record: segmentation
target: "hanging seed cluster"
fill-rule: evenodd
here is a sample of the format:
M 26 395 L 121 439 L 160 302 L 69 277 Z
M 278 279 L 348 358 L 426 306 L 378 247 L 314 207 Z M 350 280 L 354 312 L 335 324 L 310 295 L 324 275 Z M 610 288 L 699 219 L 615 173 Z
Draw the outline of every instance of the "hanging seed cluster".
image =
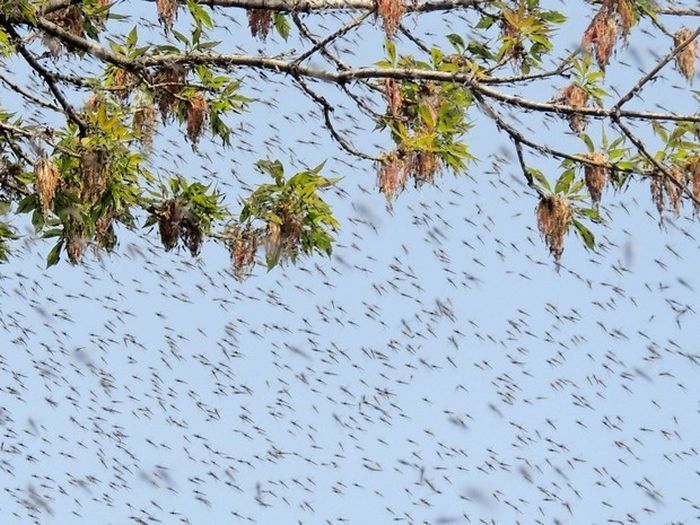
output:
M 178 245 L 179 240 L 182 240 L 187 248 L 193 256 L 197 256 L 200 252 L 203 239 L 202 231 L 199 223 L 190 211 L 183 206 L 179 199 L 173 198 L 166 201 L 150 210 L 157 219 L 161 241 L 166 251 L 170 251 Z
M 35 181 L 34 183 L 39 202 L 45 217 L 53 207 L 53 202 L 60 180 L 60 174 L 57 166 L 52 160 L 45 158 L 41 158 L 36 164 L 34 168 Z
M 688 181 L 691 186 L 691 192 L 694 198 L 698 201 L 700 201 L 700 155 L 696 155 L 691 157 L 686 161 L 685 166 Z M 696 213 L 700 213 L 700 204 L 694 203 L 695 207 Z
M 383 26 L 387 37 L 390 38 L 394 35 L 406 10 L 406 6 L 403 0 L 377 0 L 377 11 L 383 22 Z
M 5 157 L 0 157 L 0 178 L 8 184 L 0 184 L 0 199 L 10 201 L 21 199 L 24 195 L 20 190 L 24 185 L 18 180 L 23 171 L 22 167 L 17 163 L 11 161 Z
M 66 245 L 66 253 L 71 264 L 76 265 L 80 263 L 87 245 L 87 238 L 83 222 L 73 217 L 68 216 L 63 222 L 64 230 L 64 237 Z
M 553 100 L 554 103 L 570 106 L 576 108 L 583 108 L 587 107 L 589 99 L 588 93 L 576 83 L 572 83 L 564 88 Z M 585 129 L 587 122 L 585 115 L 575 114 L 569 114 L 568 118 L 570 129 L 578 134 Z
M 83 24 L 84 20 L 81 8 L 77 5 L 71 5 L 71 6 L 55 11 L 46 15 L 46 19 L 52 22 L 68 32 L 76 36 L 83 36 Z
M 385 78 L 383 81 L 384 94 L 387 101 L 387 114 L 394 119 L 400 116 L 403 104 L 403 97 L 401 91 L 400 85 L 394 78 Z
M 184 88 L 186 73 L 185 69 L 179 66 L 170 67 L 166 66 L 157 71 L 154 75 L 152 81 L 155 86 L 154 92 L 155 100 L 161 114 L 163 122 L 166 122 L 169 116 L 175 112 L 178 104 L 178 98 L 176 95 Z
M 151 103 L 146 101 L 141 101 L 134 111 L 132 124 L 134 129 L 138 136 L 140 141 L 146 150 L 150 150 L 152 146 L 154 136 L 157 124 L 157 115 L 155 109 Z
M 47 14 L 45 18 L 58 26 L 62 29 L 76 36 L 82 37 L 84 33 L 83 26 L 83 14 L 79 6 L 73 5 L 66 8 L 60 9 Z M 52 57 L 57 58 L 63 51 L 64 47 L 60 39 L 45 34 L 42 38 L 42 42 L 49 51 Z
M 680 213 L 682 195 L 686 185 L 686 179 L 683 171 L 678 165 L 674 165 L 669 169 L 669 173 L 672 180 L 668 179 L 666 181 L 666 189 L 672 209 L 678 216 Z
M 544 237 L 546 243 L 557 264 L 559 263 L 564 247 L 564 239 L 569 227 L 571 216 L 570 205 L 569 201 L 558 195 L 549 195 L 541 198 L 536 210 L 537 220 L 539 230 Z
M 110 251 L 116 246 L 116 237 L 113 226 L 114 216 L 114 210 L 110 206 L 103 214 L 102 216 L 98 218 L 95 224 L 95 241 L 99 247 Z
M 90 203 L 94 203 L 100 199 L 107 187 L 108 179 L 108 170 L 110 159 L 109 151 L 103 146 L 95 146 L 81 151 L 80 163 L 82 178 L 80 190 L 80 198 L 85 201 Z
M 597 209 L 600 204 L 603 190 L 608 178 L 608 171 L 606 167 L 589 164 L 585 164 L 584 168 L 585 182 L 593 203 Z M 604 154 L 600 152 L 595 152 L 587 155 L 587 159 L 597 164 L 607 163 L 607 160 Z
M 698 56 L 698 41 L 696 38 L 680 52 L 675 57 L 676 63 L 676 67 L 685 78 L 690 81 L 694 78 L 696 69 L 696 64 Z M 692 37 L 693 32 L 689 29 L 684 27 L 676 33 L 674 35 L 674 47 L 677 47 Z
M 126 70 L 122 68 L 116 68 L 113 77 L 113 87 L 117 88 L 116 96 L 125 101 L 129 96 L 130 92 L 131 84 L 133 80 L 133 76 Z
M 395 153 L 391 153 L 383 158 L 379 163 L 378 174 L 378 183 L 379 191 L 384 194 L 389 204 L 393 201 L 394 197 L 403 190 L 407 178 L 409 173 L 408 166 L 405 160 L 401 158 Z
M 384 194 L 389 204 L 403 190 L 408 179 L 412 177 L 417 188 L 426 183 L 432 183 L 441 166 L 441 161 L 438 155 L 430 151 L 424 150 L 413 150 L 400 146 L 398 150 L 385 155 L 378 163 L 378 183 L 379 191 Z M 384 93 L 387 103 L 386 116 L 393 120 L 408 122 L 413 129 L 416 136 L 428 136 L 435 131 L 434 124 L 438 119 L 438 113 L 441 101 L 437 86 L 431 82 L 423 84 L 420 91 L 420 101 L 430 118 L 426 119 L 416 111 L 416 106 L 404 99 L 400 83 L 393 79 L 385 79 L 383 83 Z
M 203 127 L 203 124 L 208 116 L 209 106 L 207 99 L 202 93 L 197 92 L 188 99 L 187 106 L 186 122 L 187 124 L 187 134 L 189 139 L 193 144 L 197 143 L 201 135 Z
M 683 194 L 689 192 L 695 200 L 700 200 L 700 155 L 695 155 L 686 159 L 683 163 L 671 165 L 667 170 L 667 175 L 658 171 L 650 174 L 650 191 L 659 215 L 659 220 L 663 223 L 663 214 L 667 203 L 677 216 L 681 210 Z M 700 205 L 694 202 L 696 213 L 700 211 Z
M 253 37 L 257 37 L 264 41 L 270 32 L 272 22 L 272 16 L 270 11 L 265 9 L 249 9 L 247 13 L 249 28 Z
M 168 31 L 172 29 L 176 16 L 178 5 L 178 0 L 156 0 L 156 6 L 159 19 L 165 30 Z
M 599 68 L 604 69 L 608 64 L 619 34 L 625 40 L 627 39 L 630 29 L 635 22 L 636 14 L 631 0 L 603 0 L 601 7 L 584 33 L 582 40 L 583 48 L 590 52 L 593 48 Z
M 234 274 L 238 279 L 242 279 L 249 275 L 255 263 L 255 256 L 257 251 L 259 234 L 248 225 L 242 228 L 237 226 L 231 227 L 227 232 L 228 246 L 231 256 L 232 269 Z

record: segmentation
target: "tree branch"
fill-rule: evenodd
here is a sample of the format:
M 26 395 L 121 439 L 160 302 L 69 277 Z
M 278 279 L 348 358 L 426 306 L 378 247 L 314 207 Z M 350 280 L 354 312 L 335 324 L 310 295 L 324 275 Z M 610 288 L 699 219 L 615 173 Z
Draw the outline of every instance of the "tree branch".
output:
M 692 43 L 700 34 L 700 26 L 689 38 L 676 47 L 659 61 L 655 67 L 640 79 L 634 87 L 619 99 L 619 100 L 612 109 L 612 112 L 620 108 L 627 102 L 640 92 L 645 85 L 658 74 L 660 70 L 678 55 L 682 51 Z
M 31 68 L 37 72 L 42 78 L 58 103 L 61 107 L 67 118 L 75 123 L 84 135 L 87 130 L 87 125 L 77 114 L 72 106 L 67 100 L 56 84 L 55 79 L 50 71 L 45 68 L 38 61 L 26 48 L 24 44 L 12 25 L 7 23 L 2 24 L 7 34 L 11 37 L 16 48 Z
M 641 140 L 623 123 L 618 115 L 612 115 L 612 120 L 623 133 L 635 146 L 638 150 L 658 171 L 665 178 L 680 189 L 682 193 L 686 194 L 696 205 L 700 206 L 700 200 L 696 199 L 690 190 L 673 176 L 663 164 L 657 160 L 655 156 L 648 151 Z
M 313 101 L 317 103 L 322 110 L 326 126 L 332 137 L 345 151 L 354 156 L 365 160 L 378 161 L 380 159 L 359 151 L 346 141 L 335 128 L 331 116 L 334 109 L 326 99 L 314 92 L 302 78 L 295 77 L 295 81 L 299 84 L 302 89 Z

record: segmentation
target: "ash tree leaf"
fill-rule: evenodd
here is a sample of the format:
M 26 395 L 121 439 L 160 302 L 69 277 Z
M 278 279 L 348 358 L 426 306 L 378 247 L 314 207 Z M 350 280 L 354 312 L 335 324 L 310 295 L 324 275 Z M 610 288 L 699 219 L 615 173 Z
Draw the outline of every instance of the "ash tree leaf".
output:
M 594 251 L 595 249 L 595 238 L 592 232 L 584 225 L 579 221 L 574 219 L 572 222 L 577 232 L 581 238 L 585 245 L 589 250 Z
M 63 238 L 56 243 L 47 256 L 46 263 L 46 269 L 58 263 L 62 249 L 63 245 Z
M 274 26 L 279 35 L 286 41 L 290 34 L 290 25 L 287 17 L 283 13 L 275 12 L 272 14 L 273 22 Z

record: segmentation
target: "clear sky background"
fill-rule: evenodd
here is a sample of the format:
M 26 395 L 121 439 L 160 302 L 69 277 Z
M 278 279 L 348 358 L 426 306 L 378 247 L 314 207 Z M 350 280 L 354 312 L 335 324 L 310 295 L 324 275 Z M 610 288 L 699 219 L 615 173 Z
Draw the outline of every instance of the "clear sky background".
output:
M 535 227 L 533 194 L 525 188 L 506 139 L 474 112 L 477 125 L 468 142 L 481 161 L 460 178 L 444 173 L 436 187 L 407 188 L 388 213 L 371 165 L 342 156 L 321 127 L 312 104 L 284 86 L 288 79 L 269 75 L 276 83 L 244 82 L 250 93 L 275 105 L 253 104 L 252 113 L 233 118 L 238 127 L 231 152 L 203 143 L 199 158 L 186 145 L 168 146 L 169 132 L 155 143 L 182 157 L 174 169 L 205 180 L 214 172 L 222 190 L 244 196 L 238 179 L 255 183 L 254 161 L 268 155 L 300 168 L 327 159 L 327 175 L 340 174 L 345 195 L 330 196 L 343 227 L 332 259 L 317 257 L 267 274 L 262 266 L 243 284 L 228 274 L 228 253 L 211 243 L 195 261 L 183 252 L 161 254 L 155 231 L 144 241 L 125 231 L 116 254 L 43 270 L 48 243 L 27 240 L 0 273 L 0 340 L 0 511 L 2 523 L 101 524 L 147 523 L 372 524 L 407 523 L 694 523 L 698 521 L 699 431 L 698 228 L 689 205 L 661 229 L 646 183 L 634 182 L 626 193 L 605 192 L 603 210 L 608 223 L 595 227 L 600 254 L 590 254 L 571 233 L 558 274 Z M 610 74 L 623 93 L 671 44 L 667 38 L 648 36 L 648 22 L 633 32 L 629 49 L 619 51 Z M 688 86 L 672 68 L 631 107 L 662 107 L 689 112 Z M 517 115 L 538 141 L 562 147 L 578 144 L 559 121 Z M 346 42 L 356 52 L 356 63 L 373 61 L 382 40 L 371 25 Z M 575 45 L 591 14 L 590 6 L 577 3 L 558 45 Z M 434 33 L 467 32 L 464 20 L 431 15 L 426 28 Z M 221 50 L 249 40 L 242 13 L 236 13 Z M 535 98 L 548 101 L 563 85 L 547 81 L 526 91 Z M 354 143 L 369 150 L 387 137 L 358 131 Z M 529 161 L 556 179 L 556 165 L 530 155 Z M 339 26 L 347 15 L 334 20 L 307 17 L 311 25 Z M 318 86 L 335 102 L 343 100 L 329 87 Z M 601 129 L 594 122 L 589 133 L 597 140 Z M 286 48 L 271 40 L 260 49 Z M 122 13 L 143 4 L 117 5 Z

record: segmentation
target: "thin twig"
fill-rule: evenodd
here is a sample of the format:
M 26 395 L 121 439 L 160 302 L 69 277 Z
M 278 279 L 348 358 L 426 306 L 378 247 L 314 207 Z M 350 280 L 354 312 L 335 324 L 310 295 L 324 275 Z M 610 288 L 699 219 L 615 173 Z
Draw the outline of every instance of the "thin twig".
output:
M 75 123 L 84 135 L 87 131 L 87 124 L 78 116 L 73 107 L 67 100 L 64 95 L 58 87 L 52 73 L 45 68 L 36 59 L 26 48 L 13 26 L 7 23 L 3 23 L 4 29 L 12 39 L 16 48 L 31 68 L 37 72 L 42 78 L 67 117 L 67 118 Z
M 326 126 L 332 137 L 346 152 L 356 157 L 366 160 L 378 161 L 380 158 L 371 156 L 356 149 L 344 139 L 335 128 L 333 124 L 331 115 L 335 110 L 324 97 L 314 92 L 302 78 L 296 77 L 294 80 L 298 83 L 304 92 L 313 100 L 317 103 L 322 110 Z
M 677 46 L 659 61 L 656 66 L 640 79 L 635 86 L 619 99 L 619 101 L 613 106 L 612 111 L 616 111 L 620 108 L 627 102 L 639 93 L 644 86 L 659 73 L 660 70 L 671 61 L 682 51 L 692 43 L 700 34 L 700 28 L 699 26 L 690 37 Z

